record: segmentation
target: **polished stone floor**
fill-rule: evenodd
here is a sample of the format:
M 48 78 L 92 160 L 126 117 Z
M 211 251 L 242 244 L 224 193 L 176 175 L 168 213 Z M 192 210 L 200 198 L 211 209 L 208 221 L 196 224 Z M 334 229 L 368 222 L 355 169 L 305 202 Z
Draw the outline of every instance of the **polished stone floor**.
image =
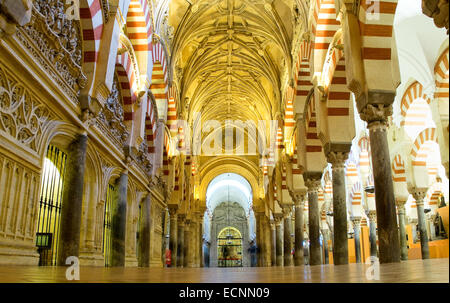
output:
M 400 283 L 415 283 L 419 282 L 426 283 L 449 283 L 449 258 L 444 259 L 414 260 L 393 264 L 382 264 L 379 268 L 379 279 L 377 279 L 376 270 L 365 264 L 354 264 L 338 266 L 329 265 L 296 267 L 234 268 L 152 268 L 148 269 L 138 268 L 117 268 L 81 267 L 79 282 L 86 283 L 116 282 L 129 283 L 209 283 L 213 282 L 228 283 L 298 283 L 302 282 L 353 283 Z M 66 280 L 66 268 L 19 266 L 0 266 L 0 283 L 23 282 L 39 282 L 43 283 L 64 282 L 75 282 Z

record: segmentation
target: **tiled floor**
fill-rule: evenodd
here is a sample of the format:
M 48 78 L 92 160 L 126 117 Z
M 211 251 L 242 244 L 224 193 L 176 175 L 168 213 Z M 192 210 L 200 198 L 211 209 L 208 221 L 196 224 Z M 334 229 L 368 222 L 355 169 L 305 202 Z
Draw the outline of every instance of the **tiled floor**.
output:
M 354 264 L 339 266 L 328 265 L 320 266 L 289 267 L 285 268 L 276 267 L 254 268 L 188 268 L 184 269 L 176 268 L 115 268 L 81 267 L 79 282 L 88 283 L 108 282 L 143 283 L 163 283 L 167 282 L 186 283 L 230 282 L 235 283 L 245 282 L 262 283 L 284 283 L 315 282 L 343 283 L 352 282 L 384 282 L 388 283 L 407 282 L 427 282 L 449 283 L 449 259 L 413 260 L 395 264 L 384 264 L 379 267 L 379 279 L 367 279 L 367 272 L 374 272 L 369 265 L 361 264 Z M 66 268 L 15 266 L 0 266 L 0 283 L 19 282 L 74 282 L 66 280 Z

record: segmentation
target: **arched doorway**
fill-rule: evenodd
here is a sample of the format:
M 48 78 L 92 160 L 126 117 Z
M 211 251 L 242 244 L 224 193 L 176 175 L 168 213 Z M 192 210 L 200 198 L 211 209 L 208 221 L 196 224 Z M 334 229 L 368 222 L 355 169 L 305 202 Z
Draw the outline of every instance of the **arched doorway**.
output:
M 217 239 L 218 259 L 218 267 L 242 267 L 243 265 L 242 258 L 243 260 L 242 241 L 242 236 L 241 232 L 237 229 L 233 227 L 229 226 L 224 228 L 220 231 Z
M 252 208 L 253 196 L 252 188 L 247 180 L 238 174 L 230 173 L 226 173 L 217 176 L 211 181 L 207 189 L 206 194 L 207 213 L 204 224 L 205 228 L 205 241 L 211 244 L 206 254 L 209 258 L 208 263 L 213 267 L 245 267 L 251 265 L 250 254 L 250 246 L 254 238 L 255 224 L 255 219 Z

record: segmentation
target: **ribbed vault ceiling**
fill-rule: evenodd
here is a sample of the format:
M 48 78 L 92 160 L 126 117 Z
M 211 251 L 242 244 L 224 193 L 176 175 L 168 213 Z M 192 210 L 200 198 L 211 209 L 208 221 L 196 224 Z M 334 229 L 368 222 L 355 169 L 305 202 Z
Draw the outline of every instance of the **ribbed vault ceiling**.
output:
M 195 113 L 201 113 L 202 121 L 215 120 L 223 122 L 228 119 L 247 121 L 269 120 L 273 119 L 280 106 L 280 92 L 282 84 L 290 73 L 291 64 L 290 48 L 292 36 L 292 26 L 291 13 L 292 1 L 280 0 L 271 1 L 263 0 L 224 0 L 190 1 L 193 5 L 188 5 L 186 1 L 175 0 L 170 3 L 170 23 L 176 29 L 172 47 L 172 64 L 175 71 L 175 79 L 181 93 L 181 97 L 185 110 L 185 116 L 191 123 Z

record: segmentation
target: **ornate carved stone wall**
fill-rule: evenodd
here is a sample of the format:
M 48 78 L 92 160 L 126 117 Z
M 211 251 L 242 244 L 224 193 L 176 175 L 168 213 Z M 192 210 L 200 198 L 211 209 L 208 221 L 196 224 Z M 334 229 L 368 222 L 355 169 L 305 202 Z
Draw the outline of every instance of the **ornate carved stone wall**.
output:
M 248 221 L 244 209 L 236 202 L 222 202 L 214 211 L 211 223 L 211 235 L 210 258 L 210 267 L 218 267 L 218 254 L 217 239 L 220 232 L 227 227 L 233 227 L 239 230 L 242 236 L 242 262 L 244 267 L 250 266 L 250 254 L 248 251 L 250 238 L 249 240 Z

